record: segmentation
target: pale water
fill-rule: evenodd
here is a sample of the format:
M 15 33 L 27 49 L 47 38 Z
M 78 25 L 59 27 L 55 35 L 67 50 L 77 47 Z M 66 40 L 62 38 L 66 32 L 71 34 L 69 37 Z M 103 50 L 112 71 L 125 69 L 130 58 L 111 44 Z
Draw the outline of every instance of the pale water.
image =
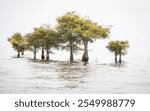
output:
M 6 40 L 1 40 L 0 68 L 0 93 L 47 93 L 45 94 L 54 93 L 112 93 L 123 93 L 127 94 L 134 93 L 150 93 L 150 54 L 148 49 L 141 50 L 137 50 L 131 47 L 127 56 L 123 57 L 123 64 L 119 65 L 114 64 L 114 56 L 107 51 L 104 46 L 101 46 L 101 49 L 97 48 L 89 52 L 90 59 L 89 63 L 84 63 L 80 61 L 81 56 L 82 52 L 75 57 L 75 63 L 68 62 L 68 57 L 69 57 L 68 53 L 60 52 L 55 52 L 55 54 L 51 55 L 51 59 L 55 60 L 48 63 L 42 62 L 35 62 L 31 60 L 33 54 L 28 52 L 23 56 L 24 57 L 19 59 L 14 57 L 16 53 L 11 48 L 8 44 Z

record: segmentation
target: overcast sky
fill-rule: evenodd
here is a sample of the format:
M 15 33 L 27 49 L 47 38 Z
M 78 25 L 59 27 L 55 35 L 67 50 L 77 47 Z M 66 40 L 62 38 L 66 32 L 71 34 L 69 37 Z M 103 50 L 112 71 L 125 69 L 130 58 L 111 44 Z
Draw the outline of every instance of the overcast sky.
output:
M 35 27 L 42 25 L 44 23 L 49 23 L 53 25 L 53 26 L 56 24 L 55 19 L 59 16 L 60 16 L 66 12 L 71 11 L 75 11 L 79 13 L 79 14 L 83 16 L 87 16 L 94 21 L 104 25 L 113 25 L 111 32 L 110 39 L 115 39 L 128 40 L 133 44 L 140 44 L 140 46 L 146 45 L 150 46 L 148 44 L 150 36 L 150 0 L 0 0 L 0 38 L 6 38 L 8 37 L 13 33 L 18 31 L 22 33 L 26 33 L 32 31 L 32 28 Z

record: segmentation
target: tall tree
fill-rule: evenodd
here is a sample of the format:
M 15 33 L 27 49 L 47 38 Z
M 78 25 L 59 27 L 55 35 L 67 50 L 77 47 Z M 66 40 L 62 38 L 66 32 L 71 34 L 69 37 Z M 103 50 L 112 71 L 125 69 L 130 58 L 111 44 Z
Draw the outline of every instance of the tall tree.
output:
M 45 46 L 45 42 L 44 38 L 46 35 L 45 28 L 42 26 L 34 28 L 34 30 L 33 35 L 38 38 L 39 44 L 37 45 L 40 45 L 42 49 L 41 55 L 41 59 L 44 60 L 45 59 L 44 50 Z
M 88 43 L 91 42 L 95 41 L 96 39 L 103 38 L 103 39 L 108 38 L 108 36 L 110 32 L 109 33 L 110 28 L 108 27 L 105 28 L 101 26 L 96 23 L 95 23 L 88 19 L 84 18 L 82 18 L 81 21 L 81 35 L 84 47 L 84 52 L 82 57 L 82 61 L 87 61 L 89 60 L 88 51 Z
M 122 55 L 126 55 L 127 53 L 127 48 L 129 48 L 129 43 L 126 39 L 126 41 L 121 41 L 115 40 L 117 41 L 110 41 L 106 47 L 109 51 L 115 54 L 115 61 L 117 64 L 117 57 L 119 54 L 119 63 L 123 62 L 122 61 Z
M 62 39 L 62 43 L 64 43 L 64 46 L 63 44 L 62 49 L 67 49 L 65 50 L 70 51 L 70 61 L 74 61 L 74 59 L 73 54 L 79 50 L 77 49 L 81 49 L 79 48 L 79 44 L 81 41 L 79 35 L 80 34 L 76 31 L 80 29 L 80 17 L 75 13 L 77 12 L 69 12 L 67 13 L 62 16 L 57 18 L 58 26 L 57 24 L 56 30 L 57 28 L 57 33 L 59 33 L 59 34 Z
M 27 39 L 28 44 L 31 46 L 31 49 L 29 50 L 33 51 L 34 56 L 33 59 L 36 60 L 36 56 L 37 50 L 40 46 L 40 42 L 38 36 L 37 36 L 32 32 L 33 33 L 28 33 L 25 35 Z
M 108 38 L 110 27 L 106 27 L 106 28 L 101 26 L 94 22 L 93 22 L 90 20 L 89 19 L 78 16 L 79 15 L 75 12 L 69 12 L 62 16 L 57 18 L 58 24 L 57 29 L 61 34 L 68 43 L 66 46 L 68 46 L 70 51 L 70 61 L 74 60 L 73 59 L 73 51 L 76 49 L 81 49 L 77 46 L 81 44 L 81 42 L 83 43 L 84 47 L 84 52 L 82 57 L 82 61 L 87 61 L 89 60 L 88 51 L 88 43 L 91 41 L 95 41 L 96 39 L 103 38 Z
M 49 54 L 50 53 L 52 48 L 58 48 L 59 44 L 59 39 L 56 33 L 50 26 L 50 25 L 47 24 L 43 26 L 44 30 L 45 30 L 45 34 L 43 35 L 44 41 L 43 41 L 45 46 L 46 54 L 46 60 L 48 61 L 50 59 Z

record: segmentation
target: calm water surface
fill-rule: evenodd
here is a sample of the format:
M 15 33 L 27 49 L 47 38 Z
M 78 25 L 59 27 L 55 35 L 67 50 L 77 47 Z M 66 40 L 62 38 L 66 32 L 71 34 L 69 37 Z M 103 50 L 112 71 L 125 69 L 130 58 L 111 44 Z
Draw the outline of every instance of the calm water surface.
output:
M 130 50 L 128 56 L 123 58 L 125 60 L 122 65 L 118 65 L 114 64 L 113 57 L 109 55 L 102 55 L 98 58 L 92 56 L 89 63 L 84 63 L 76 59 L 77 62 L 73 63 L 68 62 L 67 59 L 63 61 L 60 60 L 48 62 L 50 63 L 35 61 L 37 62 L 31 60 L 32 54 L 28 53 L 22 58 L 17 58 L 11 57 L 13 53 L 9 53 L 5 51 L 2 51 L 0 61 L 0 93 L 57 93 L 118 93 L 150 93 L 150 64 L 149 66 L 150 61 L 149 57 L 150 53 L 145 51 L 145 53 L 136 52 L 132 53 Z M 54 56 L 59 58 L 59 54 L 54 55 Z M 108 58 L 110 59 L 103 60 L 103 58 Z M 143 53 L 146 56 L 143 59 Z M 63 58 L 68 58 L 67 56 Z

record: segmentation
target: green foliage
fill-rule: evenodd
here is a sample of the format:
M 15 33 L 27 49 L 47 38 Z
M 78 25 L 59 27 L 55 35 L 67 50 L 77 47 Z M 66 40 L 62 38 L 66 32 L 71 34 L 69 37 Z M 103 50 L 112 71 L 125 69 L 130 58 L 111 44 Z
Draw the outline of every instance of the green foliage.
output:
M 27 40 L 30 45 L 31 47 L 32 45 L 32 51 L 33 51 L 35 56 L 36 56 L 36 52 L 38 48 L 42 47 L 42 51 L 43 50 L 45 49 L 48 55 L 51 51 L 49 50 L 52 48 L 58 48 L 59 44 L 58 40 L 59 42 L 59 39 L 55 37 L 57 37 L 56 31 L 55 33 L 55 30 L 52 29 L 49 24 L 45 24 L 39 27 L 34 28 L 33 32 L 31 33 L 26 34 L 26 36 Z
M 27 33 L 25 36 L 27 39 L 28 44 L 32 47 L 31 49 L 32 51 L 33 47 L 36 47 L 37 48 L 41 46 L 38 44 L 41 44 L 38 37 L 36 36 L 34 35 L 36 34 L 31 33 Z
M 43 59 L 45 58 L 44 55 L 44 50 L 46 50 L 47 61 L 49 58 L 49 53 L 52 51 L 49 51 L 53 48 L 61 48 L 62 50 L 66 49 L 64 50 L 70 51 L 70 60 L 73 61 L 73 54 L 77 53 L 80 49 L 81 50 L 80 46 L 83 45 L 84 45 L 84 57 L 86 57 L 84 60 L 88 61 L 88 42 L 93 42 L 98 39 L 101 38 L 106 39 L 104 38 L 108 38 L 110 31 L 110 27 L 104 27 L 101 25 L 90 20 L 90 19 L 79 16 L 76 12 L 68 12 L 63 15 L 57 18 L 56 20 L 58 24 L 56 25 L 56 29 L 51 28 L 49 24 L 46 24 L 39 27 L 35 27 L 31 33 L 27 33 L 23 38 L 21 34 L 22 33 L 16 33 L 12 36 L 13 37 L 8 39 L 12 44 L 14 49 L 18 51 L 32 50 L 34 53 L 34 59 L 36 59 L 36 50 L 42 48 L 42 53 Z
M 82 49 L 79 47 L 81 44 L 88 45 L 86 42 L 92 42 L 99 38 L 108 38 L 110 28 L 109 27 L 105 28 L 97 24 L 86 18 L 81 17 L 75 12 L 69 12 L 58 18 L 57 19 L 58 24 L 56 28 L 59 34 L 62 38 L 62 42 L 66 43 L 64 44 L 66 45 L 61 48 L 64 49 L 68 50 L 72 49 L 74 53 L 74 50 L 78 51 L 78 49 Z M 84 47 L 87 48 L 87 46 Z
M 105 28 L 101 26 L 96 23 L 95 23 L 88 19 L 82 18 L 81 21 L 81 31 L 80 31 L 83 38 L 84 39 L 89 40 L 87 41 L 94 40 L 101 38 L 108 38 L 108 36 L 110 32 L 109 30 L 110 30 L 109 26 L 108 28 Z
M 77 14 L 76 12 L 69 12 L 67 13 L 62 16 L 57 18 L 58 25 L 56 27 L 57 32 L 62 38 L 62 40 L 64 43 L 69 41 L 69 42 L 73 43 L 71 42 L 80 42 L 80 40 L 78 31 L 80 28 L 79 22 L 80 22 L 79 20 L 80 18 Z
M 8 40 L 12 45 L 12 46 L 15 50 L 19 52 L 23 52 L 28 49 L 29 45 L 28 47 L 27 41 L 25 37 L 22 37 L 21 33 L 17 32 L 13 34 L 11 38 L 8 38 Z
M 79 31 L 81 30 L 80 27 L 81 29 L 80 22 L 80 18 L 76 12 L 69 12 L 67 13 L 66 13 L 62 16 L 57 18 L 58 25 L 56 26 L 57 34 L 59 35 L 62 45 L 61 44 L 61 49 L 66 49 L 64 50 L 70 51 L 70 57 L 71 59 L 69 60 L 73 61 L 73 53 L 76 53 L 80 50 L 78 49 L 82 49 L 78 46 L 81 44 L 81 39 Z
M 114 41 L 110 41 L 106 47 L 109 51 L 118 55 L 120 54 L 123 55 L 127 54 L 127 48 L 129 48 L 129 43 L 126 39 L 126 41 L 121 41 L 118 40 Z
M 46 50 L 49 50 L 51 48 L 58 48 L 59 44 L 59 38 L 58 38 L 56 33 L 55 30 L 54 30 L 49 26 L 51 25 L 46 25 L 42 27 L 44 28 L 43 40 L 44 44 Z

